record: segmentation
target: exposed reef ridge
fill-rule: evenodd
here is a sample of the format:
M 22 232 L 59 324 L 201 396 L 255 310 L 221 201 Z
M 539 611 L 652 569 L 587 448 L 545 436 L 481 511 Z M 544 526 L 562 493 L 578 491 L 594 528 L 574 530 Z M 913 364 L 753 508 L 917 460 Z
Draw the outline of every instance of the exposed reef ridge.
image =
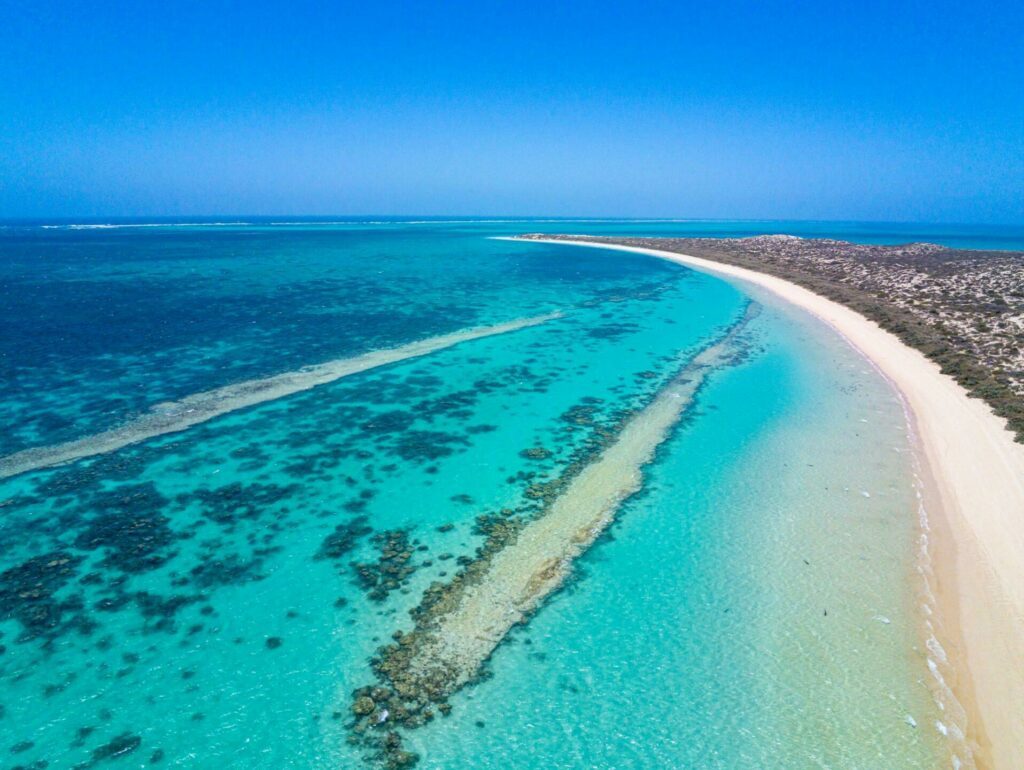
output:
M 392 348 L 377 350 L 353 357 L 333 360 L 265 378 L 246 381 L 191 395 L 177 401 L 158 404 L 142 415 L 113 429 L 68 442 L 23 450 L 0 458 L 0 478 L 110 452 L 157 436 L 181 431 L 229 412 L 287 396 L 385 365 L 426 355 L 464 342 L 511 332 L 550 321 L 562 315 L 556 312 L 489 326 L 475 327 L 416 341 Z
M 433 583 L 412 613 L 416 624 L 411 632 L 396 631 L 394 643 L 381 648 L 373 662 L 378 684 L 357 689 L 352 695 L 353 740 L 367 744 L 388 769 L 414 765 L 418 757 L 402 748 L 402 739 L 395 727 L 414 728 L 434 718 L 434 708 L 446 715 L 451 708 L 446 700 L 457 690 L 479 678 L 484 664 L 513 627 L 524 622 L 567 579 L 573 564 L 612 522 L 622 502 L 641 489 L 643 468 L 689 408 L 711 372 L 742 359 L 748 347 L 742 332 L 760 308 L 750 302 L 741 318 L 681 366 L 678 372 L 641 408 L 619 415 L 615 423 L 599 432 L 597 440 L 567 466 L 561 477 L 544 485 L 541 511 L 531 515 L 486 517 L 485 542 L 449 583 Z

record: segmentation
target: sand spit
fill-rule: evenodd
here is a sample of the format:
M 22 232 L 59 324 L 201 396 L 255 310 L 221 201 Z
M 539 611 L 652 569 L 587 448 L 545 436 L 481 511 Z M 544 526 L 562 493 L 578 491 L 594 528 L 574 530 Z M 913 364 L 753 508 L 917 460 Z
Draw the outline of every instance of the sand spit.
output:
M 357 717 L 355 732 L 373 740 L 373 727 L 388 729 L 393 723 L 412 728 L 432 717 L 431 702 L 447 713 L 446 697 L 478 677 L 484 663 L 513 627 L 524 622 L 567 577 L 575 559 L 585 552 L 612 521 L 621 503 L 641 488 L 643 468 L 693 402 L 710 373 L 741 358 L 747 349 L 741 334 L 760 307 L 752 302 L 743 317 L 695 356 L 643 407 L 624 420 L 599 451 L 577 470 L 566 470 L 570 477 L 535 519 L 498 525 L 473 561 L 450 584 L 431 586 L 414 615 L 417 622 L 414 632 L 395 635 L 397 644 L 384 648 L 374 666 L 384 686 L 356 691 L 353 710 Z M 404 767 L 416 760 L 401 748 L 399 734 L 390 731 L 378 740 L 387 767 Z
M 469 341 L 502 334 L 541 324 L 559 317 L 560 313 L 551 313 L 489 326 L 475 327 L 349 358 L 338 359 L 261 379 L 251 380 L 188 396 L 178 401 L 159 404 L 140 416 L 110 430 L 65 443 L 23 450 L 0 458 L 0 478 L 110 452 L 161 435 L 181 431 L 229 412 L 287 396 L 382 366 L 425 355 Z
M 929 582 L 937 597 L 937 632 L 954 673 L 949 683 L 967 715 L 966 736 L 978 767 L 1014 770 L 1024 767 L 1024 604 L 1024 448 L 985 402 L 974 398 L 921 353 L 903 344 L 898 338 L 851 309 L 780 278 L 707 259 L 659 250 L 580 241 L 552 240 L 557 243 L 626 250 L 662 258 L 729 279 L 762 288 L 806 310 L 833 327 L 883 373 L 901 393 L 909 409 L 927 484 L 924 494 L 931 551 Z
M 450 684 L 454 690 L 469 681 L 512 627 L 524 619 L 547 595 L 562 583 L 575 559 L 592 544 L 596 537 L 608 526 L 621 502 L 641 488 L 641 470 L 690 404 L 707 375 L 735 355 L 735 335 L 730 336 L 703 351 L 657 395 L 654 401 L 627 424 L 613 445 L 575 478 L 547 513 L 524 528 L 514 545 L 496 555 L 485 580 L 467 588 L 457 609 L 441 618 L 430 641 L 423 645 L 409 664 L 412 676 L 429 677 L 438 669 L 451 669 L 456 673 Z

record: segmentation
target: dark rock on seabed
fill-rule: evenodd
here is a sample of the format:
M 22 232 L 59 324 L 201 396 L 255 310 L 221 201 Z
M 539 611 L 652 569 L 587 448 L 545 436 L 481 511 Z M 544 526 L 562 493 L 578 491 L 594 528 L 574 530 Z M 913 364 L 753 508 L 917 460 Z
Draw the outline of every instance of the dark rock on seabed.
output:
M 375 759 L 388 770 L 410 766 L 418 761 L 418 756 L 402 749 L 402 736 L 395 728 L 414 729 L 434 719 L 434 706 L 445 717 L 450 711 L 449 697 L 462 686 L 485 678 L 488 672 L 482 667 L 466 682 L 451 666 L 437 664 L 428 671 L 413 670 L 413 663 L 419 651 L 428 646 L 442 618 L 457 609 L 466 589 L 486 579 L 494 558 L 504 549 L 514 543 L 530 522 L 544 515 L 575 478 L 613 444 L 629 422 L 644 406 L 643 400 L 630 409 L 622 409 L 605 416 L 600 411 L 601 399 L 585 398 L 560 416 L 570 437 L 583 432 L 586 437 L 576 443 L 559 475 L 552 479 L 532 482 L 525 489 L 526 504 L 519 509 L 478 515 L 473 532 L 485 538 L 473 557 L 458 557 L 459 571 L 447 583 L 434 582 L 425 591 L 419 605 L 409 611 L 415 625 L 411 632 L 396 631 L 393 635 L 394 643 L 381 647 L 370 662 L 379 685 L 359 688 L 352 693 L 350 741 L 371 748 Z M 751 302 L 742 317 L 726 332 L 726 336 L 737 334 L 758 311 Z M 747 354 L 743 346 L 728 359 L 735 364 Z M 648 402 L 657 396 L 652 392 L 645 395 Z M 683 377 L 688 363 L 677 374 Z M 441 554 L 437 559 L 444 560 L 451 554 Z

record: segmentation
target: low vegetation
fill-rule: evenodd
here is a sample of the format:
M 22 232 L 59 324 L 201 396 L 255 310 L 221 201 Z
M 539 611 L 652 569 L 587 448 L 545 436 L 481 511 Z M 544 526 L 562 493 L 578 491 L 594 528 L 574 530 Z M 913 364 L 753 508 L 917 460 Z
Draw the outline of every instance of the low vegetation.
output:
M 788 236 L 762 236 L 738 239 L 687 238 L 607 238 L 576 236 L 531 235 L 523 237 L 585 240 L 672 251 L 748 268 L 783 278 L 854 309 L 933 359 L 974 397 L 984 399 L 998 416 L 1005 418 L 1017 441 L 1024 444 L 1024 252 L 959 250 L 926 243 L 895 246 L 864 245 L 825 239 L 805 239 Z

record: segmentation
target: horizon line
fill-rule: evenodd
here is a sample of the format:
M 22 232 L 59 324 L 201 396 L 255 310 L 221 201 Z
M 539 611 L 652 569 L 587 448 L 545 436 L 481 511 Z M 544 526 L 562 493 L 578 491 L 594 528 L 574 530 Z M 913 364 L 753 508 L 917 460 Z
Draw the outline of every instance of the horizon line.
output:
M 257 214 L 235 213 L 194 213 L 190 214 L 88 215 L 0 217 L 0 224 L 58 223 L 62 224 L 149 223 L 194 224 L 201 225 L 218 224 L 226 226 L 264 223 L 273 225 L 273 220 L 290 220 L 303 224 L 368 223 L 391 220 L 410 223 L 421 221 L 425 223 L 468 222 L 493 223 L 527 221 L 604 222 L 602 221 L 695 223 L 702 222 L 760 222 L 831 223 L 885 225 L 972 226 L 1024 228 L 1024 222 L 943 220 L 830 218 L 746 217 L 685 217 L 663 216 L 566 215 L 440 214 Z M 207 221 L 187 222 L 191 219 Z

